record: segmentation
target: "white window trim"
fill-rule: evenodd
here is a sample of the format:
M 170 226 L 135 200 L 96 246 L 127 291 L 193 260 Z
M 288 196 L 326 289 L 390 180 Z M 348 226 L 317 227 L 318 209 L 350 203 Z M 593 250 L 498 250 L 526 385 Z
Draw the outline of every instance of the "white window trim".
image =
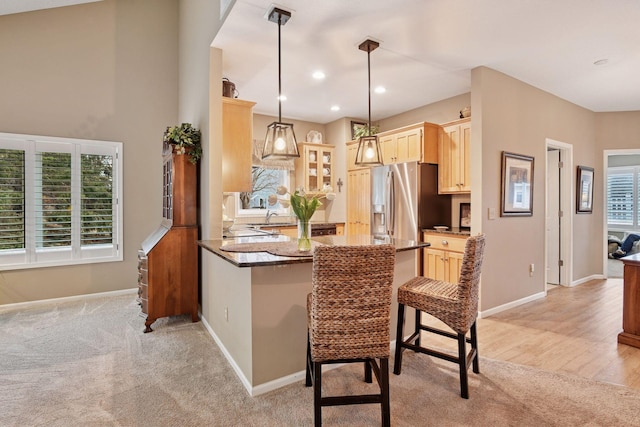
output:
M 25 241 L 25 249 L 19 249 L 0 251 L 0 271 L 57 266 L 96 263 L 122 261 L 124 252 L 123 241 L 123 146 L 122 142 L 52 137 L 47 136 L 0 133 L 0 148 L 23 150 L 27 156 L 32 156 L 36 151 L 36 146 L 45 145 L 46 149 L 41 151 L 72 152 L 72 194 L 72 210 L 76 219 L 72 235 L 73 242 L 71 247 L 51 248 L 36 248 L 33 233 Z M 112 227 L 113 244 L 81 246 L 79 238 L 79 216 L 80 172 L 79 163 L 81 154 L 113 155 L 114 159 L 112 173 L 113 181 L 112 192 L 114 211 Z M 27 161 L 25 171 L 25 229 L 35 227 L 34 192 L 35 177 L 33 162 Z

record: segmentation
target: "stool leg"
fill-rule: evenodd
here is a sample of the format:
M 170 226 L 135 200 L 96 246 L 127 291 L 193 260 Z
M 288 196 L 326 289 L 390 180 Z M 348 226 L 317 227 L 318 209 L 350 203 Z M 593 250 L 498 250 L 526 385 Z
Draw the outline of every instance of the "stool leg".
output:
M 421 323 L 421 311 L 417 309 L 415 309 L 415 331 L 417 334 L 416 339 L 414 344 L 419 347 L 421 342 L 421 335 L 420 331 Z
M 308 387 L 312 385 L 311 372 L 311 364 L 312 362 L 311 359 L 310 344 L 309 333 L 307 336 L 307 345 L 306 364 L 305 362 L 306 368 L 306 373 L 305 386 Z
M 480 372 L 479 367 L 479 357 L 477 341 L 477 335 L 476 322 L 475 320 L 471 327 L 470 331 L 471 335 L 471 346 L 475 351 L 475 356 L 473 360 L 473 371 L 474 373 L 478 373 Z
M 382 425 L 385 427 L 390 427 L 390 407 L 389 384 L 389 373 L 388 358 L 381 358 L 380 361 L 380 377 L 381 398 Z
M 321 416 L 321 409 L 322 411 L 321 402 L 321 382 L 322 364 L 318 362 L 313 362 L 313 369 L 314 379 L 313 383 L 314 391 L 314 427 L 320 427 L 322 423 Z
M 364 367 L 365 373 L 364 371 L 365 381 L 367 383 L 372 383 L 372 372 L 371 361 L 368 360 L 364 362 Z
M 467 399 L 468 399 L 468 382 L 467 375 L 466 352 L 466 339 L 465 334 L 458 333 L 458 360 L 460 376 L 461 397 Z
M 401 371 L 402 356 L 403 332 L 404 320 L 404 316 L 405 304 L 399 304 L 398 309 L 397 325 L 396 338 L 396 345 L 394 359 L 394 374 L 399 375 Z

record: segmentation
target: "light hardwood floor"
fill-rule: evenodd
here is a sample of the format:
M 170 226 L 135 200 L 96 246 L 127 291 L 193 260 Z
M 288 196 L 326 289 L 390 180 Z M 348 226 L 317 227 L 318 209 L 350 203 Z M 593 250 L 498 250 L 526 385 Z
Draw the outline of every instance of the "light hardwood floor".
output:
M 622 307 L 623 279 L 593 280 L 574 287 L 556 287 L 548 292 L 545 298 L 478 320 L 479 356 L 530 366 L 543 370 L 569 374 L 640 389 L 640 349 L 617 343 L 617 335 L 622 329 Z M 446 341 L 432 334 L 425 334 L 422 339 L 425 344 L 429 342 L 455 350 L 455 343 Z

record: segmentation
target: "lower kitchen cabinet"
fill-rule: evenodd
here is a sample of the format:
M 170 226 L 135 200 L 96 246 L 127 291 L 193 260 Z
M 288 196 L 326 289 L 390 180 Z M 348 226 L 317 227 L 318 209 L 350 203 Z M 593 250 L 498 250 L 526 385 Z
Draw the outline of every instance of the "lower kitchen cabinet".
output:
M 452 234 L 423 232 L 423 241 L 430 243 L 430 247 L 423 249 L 423 276 L 438 280 L 454 283 L 458 283 L 466 239 L 466 237 L 460 237 Z

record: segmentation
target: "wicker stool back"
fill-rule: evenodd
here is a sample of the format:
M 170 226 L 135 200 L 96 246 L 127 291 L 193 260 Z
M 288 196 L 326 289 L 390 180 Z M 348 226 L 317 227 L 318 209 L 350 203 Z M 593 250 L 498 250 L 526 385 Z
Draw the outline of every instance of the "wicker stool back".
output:
M 321 425 L 321 406 L 367 403 L 381 403 L 383 425 L 389 425 L 388 359 L 390 354 L 390 316 L 395 260 L 395 246 L 387 244 L 359 246 L 319 246 L 315 248 L 313 262 L 312 291 L 307 300 L 308 318 L 307 386 L 314 385 L 314 413 L 315 425 Z M 372 382 L 371 371 L 375 372 L 380 388 L 380 394 L 371 395 L 321 397 L 321 366 L 325 363 L 345 363 L 365 361 L 365 381 Z M 380 359 L 379 366 L 375 359 Z

